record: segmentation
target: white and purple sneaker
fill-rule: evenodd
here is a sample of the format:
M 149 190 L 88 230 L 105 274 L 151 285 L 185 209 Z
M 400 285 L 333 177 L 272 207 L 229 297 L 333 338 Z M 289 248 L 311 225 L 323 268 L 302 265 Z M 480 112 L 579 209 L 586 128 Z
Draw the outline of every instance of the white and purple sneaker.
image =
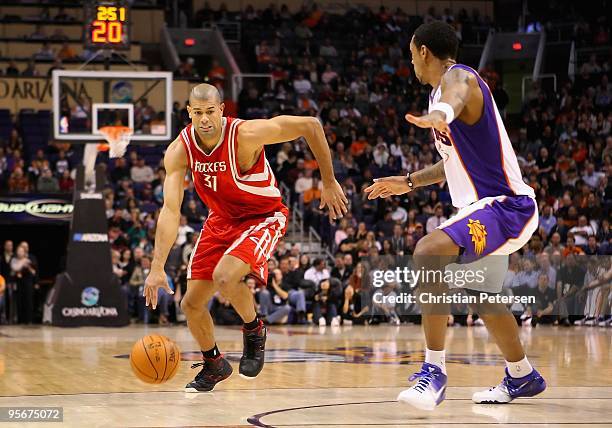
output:
M 397 398 L 398 401 L 409 404 L 423 410 L 432 410 L 444 400 L 447 382 L 447 377 L 438 366 L 427 363 L 423 363 L 421 371 L 412 375 L 408 381 L 419 380 L 416 384 L 400 393 Z
M 506 368 L 506 376 L 500 384 L 488 390 L 477 392 L 473 394 L 473 402 L 480 404 L 499 404 L 508 403 L 517 398 L 524 397 L 531 397 L 539 394 L 546 389 L 546 382 L 542 377 L 534 368 L 530 374 L 520 378 L 515 378 L 511 377 Z

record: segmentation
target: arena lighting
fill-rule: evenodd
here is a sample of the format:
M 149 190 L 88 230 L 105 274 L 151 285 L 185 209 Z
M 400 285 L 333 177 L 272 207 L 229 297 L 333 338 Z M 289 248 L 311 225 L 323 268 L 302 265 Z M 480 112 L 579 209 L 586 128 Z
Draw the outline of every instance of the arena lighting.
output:
M 522 49 L 522 44 L 519 42 L 514 42 L 512 45 L 512 49 L 515 51 L 521 51 Z
M 196 43 L 195 39 L 193 38 L 188 38 L 184 39 L 184 45 L 190 47 L 194 46 Z

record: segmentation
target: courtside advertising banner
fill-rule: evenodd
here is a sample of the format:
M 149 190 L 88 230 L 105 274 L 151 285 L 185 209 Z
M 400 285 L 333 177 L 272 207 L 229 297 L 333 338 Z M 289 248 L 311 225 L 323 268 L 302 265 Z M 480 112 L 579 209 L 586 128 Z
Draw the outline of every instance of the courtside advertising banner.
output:
M 68 194 L 21 194 L 19 195 L 0 195 L 0 224 L 25 224 L 23 223 L 36 224 L 64 223 L 71 220 L 73 210 L 72 195 Z

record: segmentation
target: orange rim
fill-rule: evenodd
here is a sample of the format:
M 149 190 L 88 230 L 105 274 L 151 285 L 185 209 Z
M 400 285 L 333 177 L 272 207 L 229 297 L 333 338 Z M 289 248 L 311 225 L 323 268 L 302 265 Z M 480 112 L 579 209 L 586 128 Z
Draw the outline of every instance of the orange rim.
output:
M 110 143 L 114 143 L 119 141 L 123 136 L 127 134 L 132 135 L 132 129 L 128 127 L 124 126 L 106 126 L 99 129 L 99 130 L 103 135 L 106 140 Z

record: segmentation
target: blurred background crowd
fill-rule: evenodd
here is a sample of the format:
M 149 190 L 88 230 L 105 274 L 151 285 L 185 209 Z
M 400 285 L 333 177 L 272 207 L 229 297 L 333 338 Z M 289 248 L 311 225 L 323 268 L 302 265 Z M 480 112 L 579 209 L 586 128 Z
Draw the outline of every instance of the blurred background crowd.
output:
M 243 27 L 242 51 L 254 70 L 272 74 L 273 84 L 263 86 L 249 81 L 241 93 L 237 107 L 240 118 L 249 119 L 285 114 L 312 115 L 320 119 L 332 153 L 335 172 L 349 199 L 350 211 L 341 221 L 332 224 L 318 208 L 321 188 L 316 162 L 302 139 L 265 149 L 278 180 L 285 185 L 308 230 L 311 226 L 321 237 L 325 250 L 318 259 L 302 252 L 301 244 L 282 239 L 270 263 L 268 285 L 257 288 L 253 280 L 246 281 L 256 296 L 259 311 L 269 323 L 311 323 L 334 326 L 341 323 L 418 322 L 418 310 L 371 303 L 374 293 L 400 293 L 398 286 L 373 290 L 366 278 L 376 259 L 411 255 L 418 241 L 455 213 L 446 183 L 417 190 L 401 197 L 370 201 L 363 190 L 374 178 L 419 170 L 439 160 L 429 132 L 409 125 L 404 119 L 406 113 L 421 115 L 427 108 L 429 89 L 415 80 L 408 47 L 413 31 L 422 22 L 441 19 L 453 25 L 462 43 L 470 42 L 494 25 L 489 17 L 464 10 L 429 10 L 424 16 L 414 17 L 397 10 L 351 9 L 343 15 L 324 14 L 315 4 L 292 14 L 283 6 L 258 10 L 248 7 L 239 14 Z M 507 119 L 507 127 L 526 182 L 535 189 L 540 212 L 540 229 L 512 261 L 504 286 L 505 293 L 536 296 L 537 305 L 513 308 L 519 322 L 529 326 L 542 322 L 610 326 L 610 267 L 603 257 L 612 254 L 610 223 L 612 159 L 609 22 L 607 16 L 577 19 L 572 32 L 577 43 L 608 47 L 578 64 L 576 77 L 560 79 L 556 92 L 535 83 L 529 89 L 519 118 Z M 134 322 L 182 322 L 179 303 L 186 286 L 186 265 L 207 211 L 196 195 L 192 182 L 187 179 L 179 233 L 168 259 L 167 271 L 176 295 L 163 298 L 155 314 L 145 308 L 141 290 L 150 267 L 156 220 L 163 200 L 163 147 L 131 146 L 125 157 L 114 160 L 98 156 L 107 168 L 108 185 L 104 190 L 114 272 L 121 280 Z M 5 192 L 71 192 L 74 186 L 74 169 L 82 157 L 78 147 L 57 143 L 33 151 L 23 144 L 23 129 L 17 120 L 9 137 L 0 142 L 0 188 Z M 25 243 L 4 242 L 0 288 L 0 322 L 31 322 L 40 321 L 42 296 L 36 297 L 37 263 Z M 492 65 L 479 71 L 490 87 L 502 116 L 509 101 L 503 82 Z M 217 324 L 241 323 L 233 308 L 219 295 L 209 304 Z M 210 81 L 225 79 L 225 70 L 214 62 L 210 70 L 197 70 L 187 60 L 180 68 L 180 77 L 208 76 Z M 236 19 L 236 14 L 206 7 L 190 18 L 200 23 Z M 448 323 L 478 324 L 478 316 L 459 306 Z M 185 107 L 173 105 L 175 131 L 189 123 Z M 3 72 L 8 75 L 17 72 L 11 67 Z M 58 61 L 71 52 L 58 53 Z

